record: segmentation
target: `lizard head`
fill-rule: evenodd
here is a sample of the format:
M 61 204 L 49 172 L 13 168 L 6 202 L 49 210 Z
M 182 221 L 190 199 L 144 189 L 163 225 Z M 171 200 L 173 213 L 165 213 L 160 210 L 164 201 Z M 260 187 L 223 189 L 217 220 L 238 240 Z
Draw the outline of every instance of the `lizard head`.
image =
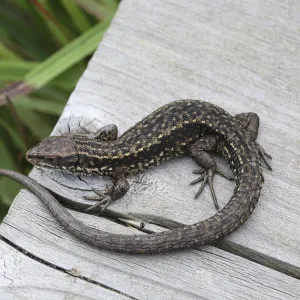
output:
M 62 136 L 57 136 L 49 137 L 45 139 L 37 145 L 27 151 L 26 156 L 27 161 L 36 166 L 52 168 L 64 169 L 72 171 L 76 166 L 78 161 L 78 157 L 75 143 L 73 141 L 71 136 L 66 135 Z

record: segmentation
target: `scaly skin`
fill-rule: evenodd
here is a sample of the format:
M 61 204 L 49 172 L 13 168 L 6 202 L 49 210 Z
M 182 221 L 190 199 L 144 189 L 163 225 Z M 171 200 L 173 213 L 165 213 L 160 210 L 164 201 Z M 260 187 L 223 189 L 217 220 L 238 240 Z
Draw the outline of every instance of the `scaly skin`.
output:
M 258 119 L 254 131 L 247 131 L 238 119 L 230 115 L 222 109 L 212 104 L 203 101 L 191 100 L 179 100 L 166 105 L 157 110 L 127 131 L 118 139 L 106 142 L 77 135 L 69 135 L 48 138 L 29 151 L 27 155 L 28 160 L 36 165 L 67 170 L 77 174 L 94 174 L 111 176 L 115 182 L 122 183 L 126 182 L 126 177 L 148 168 L 174 156 L 185 155 L 192 155 L 197 163 L 208 170 L 208 177 L 212 176 L 217 170 L 215 165 L 199 145 L 199 141 L 203 143 L 204 150 L 213 150 L 220 153 L 230 165 L 236 179 L 236 186 L 233 195 L 228 204 L 213 216 L 195 224 L 163 232 L 146 235 L 133 235 L 111 234 L 85 225 L 71 216 L 46 190 L 31 179 L 25 179 L 19 175 L 0 169 L 0 174 L 6 175 L 23 183 L 47 205 L 58 221 L 62 223 L 65 228 L 82 240 L 94 246 L 105 249 L 130 253 L 155 253 L 192 247 L 211 243 L 235 230 L 244 223 L 252 212 L 259 198 L 263 180 L 260 158 L 261 149 L 255 141 L 258 125 Z M 117 188 L 110 190 L 110 196 L 117 198 L 113 195 Z M 206 135 L 209 139 L 205 140 Z

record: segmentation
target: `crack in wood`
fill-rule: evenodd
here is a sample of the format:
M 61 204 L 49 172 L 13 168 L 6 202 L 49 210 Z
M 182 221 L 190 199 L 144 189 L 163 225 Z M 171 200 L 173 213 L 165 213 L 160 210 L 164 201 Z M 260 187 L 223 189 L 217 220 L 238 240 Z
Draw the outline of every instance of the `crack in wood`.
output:
M 17 245 L 8 239 L 1 235 L 0 236 L 0 240 L 4 242 L 18 251 L 30 258 L 51 268 L 60 271 L 69 275 L 80 279 L 89 283 L 94 284 L 103 288 L 121 295 L 133 300 L 140 300 L 120 291 L 109 286 L 81 275 L 79 270 L 74 268 L 69 270 L 53 264 L 29 252 L 23 248 Z

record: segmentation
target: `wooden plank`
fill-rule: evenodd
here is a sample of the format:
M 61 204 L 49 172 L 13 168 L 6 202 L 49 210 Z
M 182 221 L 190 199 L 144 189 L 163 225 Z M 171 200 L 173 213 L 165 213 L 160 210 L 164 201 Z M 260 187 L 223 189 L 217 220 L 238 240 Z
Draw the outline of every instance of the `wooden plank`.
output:
M 298 203 L 300 175 L 298 150 L 300 145 L 298 134 L 300 127 L 298 92 L 300 69 L 298 50 L 300 44 L 297 2 L 273 0 L 254 3 L 248 0 L 240 1 L 157 1 L 124 0 L 112 25 L 70 99 L 54 132 L 67 131 L 68 123 L 72 129 L 77 129 L 80 122 L 94 129 L 109 123 L 117 123 L 121 133 L 158 107 L 173 100 L 185 98 L 203 99 L 221 106 L 233 114 L 250 111 L 257 112 L 261 118 L 261 127 L 259 141 L 273 156 L 273 173 L 265 172 L 265 183 L 259 204 L 249 221 L 229 237 L 230 241 L 261 254 L 299 267 L 300 243 L 300 207 Z M 94 249 L 80 242 L 63 230 L 35 197 L 23 192 L 14 202 L 0 229 L 0 234 L 13 243 L 25 249 L 30 253 L 65 269 L 78 268 L 86 277 L 100 282 L 130 296 L 145 299 L 153 299 L 154 294 L 163 299 L 235 298 L 252 299 L 297 298 L 298 281 L 287 276 L 213 247 L 205 247 L 203 251 L 194 250 L 154 256 L 127 256 Z M 185 223 L 192 223 L 216 213 L 207 189 L 197 202 L 192 198 L 198 187 L 189 187 L 188 183 L 195 178 L 191 172 L 196 166 L 188 157 L 171 161 L 131 179 L 131 189 L 128 195 L 113 205 L 115 209 L 158 214 Z M 75 199 L 80 198 L 94 187 L 101 188 L 108 182 L 97 178 L 85 178 L 81 182 L 73 176 L 55 172 L 35 173 L 31 174 L 43 184 Z M 222 205 L 226 203 L 233 191 L 233 185 L 218 177 L 215 181 L 216 191 Z M 86 222 L 109 230 L 123 232 L 125 228 L 112 223 L 99 222 L 93 218 L 75 214 Z
M 15 279 L 8 281 L 0 272 L 0 292 L 6 291 L 7 295 L 17 297 L 12 292 L 20 286 L 24 286 L 24 295 L 31 295 L 40 285 L 41 289 L 37 295 L 43 300 L 46 294 L 58 299 L 64 298 L 56 290 L 62 291 L 63 295 L 77 292 L 83 297 L 111 299 L 105 295 L 108 289 L 112 289 L 117 300 L 118 293 L 136 299 L 268 299 L 296 299 L 300 297 L 300 281 L 296 279 L 211 246 L 203 247 L 202 251 L 194 250 L 148 256 L 120 254 L 106 251 L 101 251 L 82 243 L 72 236 L 68 235 L 43 206 L 38 199 L 26 191 L 22 191 L 13 204 L 10 214 L 1 225 L 1 234 L 10 241 L 14 241 L 18 246 L 26 250 L 26 256 L 20 253 L 20 248 L 16 255 L 16 250 L 0 251 L 0 266 L 7 266 L 8 278 Z M 94 282 L 94 288 L 80 288 L 81 280 L 71 279 L 64 273 L 68 270 L 76 270 L 77 274 Z M 104 228 L 104 224 L 93 218 L 86 220 L 85 216 L 75 213 L 76 217 L 86 221 L 92 226 Z M 57 267 L 64 274 L 60 275 L 50 267 L 46 267 L 47 262 Z M 52 291 L 48 288 L 43 291 L 43 286 L 53 286 L 57 287 Z M 111 223 L 118 232 L 122 232 L 123 228 L 117 228 L 117 224 Z M 11 247 L 1 245 L 5 243 L 0 241 L 0 247 Z M 21 261 L 21 267 L 14 261 Z M 102 287 L 95 292 L 98 286 Z M 29 261 L 32 256 L 34 261 Z M 34 226 L 31 225 L 34 218 Z
M 36 260 L 35 257 L 29 257 L 28 253 L 25 254 L 15 249 L 11 246 L 0 240 L 0 291 L 2 300 L 28 299 L 33 300 L 42 300 L 85 299 L 97 299 L 113 300 L 118 299 L 122 300 L 135 299 L 127 295 L 124 295 L 108 287 L 96 282 L 90 282 L 74 270 L 58 270 L 54 268 L 56 266 L 50 266 Z

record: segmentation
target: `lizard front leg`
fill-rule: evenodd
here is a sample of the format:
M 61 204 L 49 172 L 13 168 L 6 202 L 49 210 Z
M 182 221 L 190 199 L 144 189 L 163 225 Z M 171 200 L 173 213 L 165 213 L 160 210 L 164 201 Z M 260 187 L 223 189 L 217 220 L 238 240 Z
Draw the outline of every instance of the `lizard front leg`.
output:
M 95 200 L 99 202 L 85 210 L 88 211 L 92 211 L 95 207 L 102 206 L 102 210 L 105 210 L 113 201 L 118 199 L 122 197 L 126 194 L 129 189 L 129 184 L 127 180 L 123 174 L 119 170 L 115 174 L 111 176 L 112 182 L 113 182 L 113 186 L 109 188 L 107 186 L 104 191 L 100 191 L 95 189 L 92 190 L 98 195 L 94 196 L 85 196 L 86 199 L 91 200 Z M 92 132 L 83 127 L 81 127 L 86 133 L 74 133 L 77 135 L 84 136 L 90 139 L 98 139 L 101 141 L 112 141 L 117 140 L 118 136 L 118 127 L 114 124 L 110 124 L 101 128 L 95 132 Z
M 94 188 L 94 192 L 98 195 L 96 196 L 86 196 L 85 198 L 89 200 L 94 200 L 99 201 L 95 204 L 86 210 L 93 210 L 95 207 L 102 206 L 102 210 L 104 210 L 114 201 L 121 198 L 122 197 L 127 193 L 130 187 L 129 183 L 124 174 L 121 170 L 116 170 L 116 171 L 111 177 L 113 185 L 112 186 L 108 188 L 108 187 L 103 191 L 95 190 Z

